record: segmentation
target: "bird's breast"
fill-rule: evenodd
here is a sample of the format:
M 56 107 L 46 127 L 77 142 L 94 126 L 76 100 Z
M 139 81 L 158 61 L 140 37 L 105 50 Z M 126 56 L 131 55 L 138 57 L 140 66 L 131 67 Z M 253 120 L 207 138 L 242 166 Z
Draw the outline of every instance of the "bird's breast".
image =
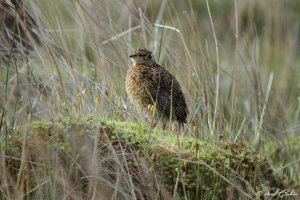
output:
M 156 86 L 155 80 L 153 77 L 154 75 L 152 71 L 148 67 L 137 65 L 134 66 L 128 70 L 126 77 L 126 88 L 128 95 L 130 99 L 133 103 L 141 104 L 146 105 L 144 104 L 150 103 L 149 102 L 151 98 L 150 94 L 151 94 Z

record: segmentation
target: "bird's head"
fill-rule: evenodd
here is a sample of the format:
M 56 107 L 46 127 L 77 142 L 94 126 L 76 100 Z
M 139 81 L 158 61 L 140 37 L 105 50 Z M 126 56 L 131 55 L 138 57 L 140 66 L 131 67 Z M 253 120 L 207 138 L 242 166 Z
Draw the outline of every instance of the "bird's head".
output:
M 129 56 L 134 64 L 142 64 L 147 65 L 156 63 L 155 62 L 155 58 L 152 52 L 146 49 L 142 48 L 139 49 L 135 51 L 136 52 L 130 55 Z

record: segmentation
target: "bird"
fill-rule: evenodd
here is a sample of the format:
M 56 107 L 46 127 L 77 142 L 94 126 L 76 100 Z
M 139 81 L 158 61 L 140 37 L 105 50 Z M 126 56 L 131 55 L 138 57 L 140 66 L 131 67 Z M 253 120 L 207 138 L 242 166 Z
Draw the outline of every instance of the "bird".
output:
M 140 48 L 128 57 L 134 62 L 127 72 L 125 83 L 127 93 L 130 101 L 133 104 L 146 115 L 146 119 L 152 119 L 151 126 L 154 127 L 160 122 L 162 122 L 164 131 L 168 121 L 175 122 L 177 121 L 179 128 L 178 130 L 182 130 L 187 121 L 187 117 L 189 112 L 183 92 L 179 83 L 171 73 L 157 63 L 153 54 L 150 50 L 144 48 Z

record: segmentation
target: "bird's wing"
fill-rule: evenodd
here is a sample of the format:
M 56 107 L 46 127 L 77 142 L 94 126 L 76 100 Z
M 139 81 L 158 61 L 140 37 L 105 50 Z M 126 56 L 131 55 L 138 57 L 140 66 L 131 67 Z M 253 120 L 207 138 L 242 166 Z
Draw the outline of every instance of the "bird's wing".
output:
M 164 68 L 160 68 L 159 73 L 161 75 L 156 77 L 156 82 L 159 82 L 159 91 L 157 95 L 157 105 L 159 109 L 163 109 L 164 110 L 166 114 L 170 114 L 170 110 L 172 110 L 173 115 L 179 120 L 185 122 L 188 112 L 188 111 L 185 99 L 183 93 L 179 84 L 175 77 L 166 70 Z

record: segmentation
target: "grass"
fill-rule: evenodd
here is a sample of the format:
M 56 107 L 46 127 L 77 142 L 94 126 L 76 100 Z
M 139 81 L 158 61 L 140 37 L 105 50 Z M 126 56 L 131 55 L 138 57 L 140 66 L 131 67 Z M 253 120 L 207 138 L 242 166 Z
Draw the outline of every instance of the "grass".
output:
M 111 148 L 108 154 L 97 148 L 96 140 L 91 143 L 86 133 L 99 134 L 90 125 L 81 127 L 74 122 L 70 123 L 78 128 L 63 132 L 66 136 L 75 133 L 76 139 L 89 144 L 86 151 L 80 149 L 84 146 L 57 143 L 48 161 L 28 176 L 25 162 L 32 162 L 27 154 L 30 142 L 34 146 L 34 141 L 39 144 L 39 140 L 28 140 L 33 134 L 30 127 L 38 122 L 39 135 L 44 133 L 41 122 L 45 122 L 45 132 L 49 133 L 48 127 L 49 123 L 57 130 L 66 130 L 61 123 L 52 120 L 59 116 L 65 120 L 72 116 L 89 116 L 120 132 L 116 137 L 131 137 L 142 140 L 144 145 L 138 146 L 144 154 L 156 144 L 164 141 L 163 150 L 175 148 L 179 140 L 169 132 L 164 132 L 158 127 L 152 130 L 145 126 L 141 116 L 130 103 L 126 95 L 124 83 L 126 71 L 131 64 L 127 55 L 139 47 L 145 47 L 154 51 L 158 62 L 173 74 L 178 80 L 184 92 L 190 112 L 186 128 L 189 136 L 185 141 L 194 140 L 205 143 L 210 155 L 214 155 L 210 150 L 228 144 L 243 144 L 241 151 L 254 152 L 266 158 L 277 177 L 285 177 L 285 182 L 299 194 L 299 146 L 297 142 L 299 127 L 300 94 L 299 85 L 299 29 L 298 25 L 300 4 L 295 1 L 284 2 L 278 1 L 184 1 L 180 2 L 162 1 L 128 1 L 122 2 L 105 0 L 101 2 L 87 1 L 25 1 L 26 7 L 38 21 L 40 44 L 34 47 L 29 56 L 22 51 L 12 52 L 8 45 L 1 55 L 11 55 L 1 59 L 0 87 L 1 169 L 0 193 L 4 199 L 17 198 L 29 198 L 24 191 L 31 191 L 40 198 L 57 199 L 58 197 L 79 199 L 84 198 L 97 199 L 96 194 L 105 197 L 109 194 L 113 198 L 121 196 L 125 199 L 138 198 L 136 191 L 143 193 L 146 189 L 127 177 L 130 164 L 125 159 L 120 162 L 119 156 L 126 158 L 125 150 Z M 176 180 L 171 188 L 181 187 L 182 191 L 177 194 L 175 190 L 169 195 L 176 200 L 178 194 L 183 199 L 190 198 L 188 190 L 182 190 L 179 175 L 175 173 Z M 8 173 L 7 156 L 7 149 L 15 150 L 14 145 L 20 147 L 17 151 L 10 152 L 13 162 L 18 162 L 12 174 Z M 250 199 L 254 197 L 252 192 L 244 188 L 235 180 L 230 191 L 240 188 L 238 193 Z M 214 168 L 215 160 L 205 166 L 216 178 L 229 177 L 221 173 L 223 169 Z M 87 169 L 95 179 L 104 181 L 106 186 L 101 187 L 90 179 L 79 179 Z M 114 160 L 115 166 L 104 168 L 106 173 L 102 174 L 103 165 L 98 164 L 108 159 Z M 150 191 L 168 191 L 163 185 L 155 184 Z M 208 187 L 207 191 L 217 191 L 229 182 L 214 186 Z M 206 193 L 197 192 L 201 199 L 211 199 L 214 195 Z M 76 156 L 88 159 L 84 171 Z M 62 163 L 58 155 L 63 149 L 67 156 Z M 149 182 L 154 181 L 145 175 L 141 179 Z M 148 192 L 146 196 L 150 199 L 157 198 Z M 109 181 L 110 174 L 114 174 L 115 181 Z M 35 149 L 37 154 L 48 149 Z M 183 158 L 176 154 L 175 157 L 182 162 Z M 78 186 L 81 191 L 71 193 Z M 100 160 L 97 153 L 103 154 Z M 79 123 L 85 123 L 81 117 Z M 196 161 L 188 157 L 191 163 Z M 160 194 L 168 195 L 170 191 Z M 87 124 L 92 123 L 85 118 Z M 108 139 L 107 146 L 112 143 Z M 32 182 L 28 184 L 26 177 Z M 145 164 L 145 169 L 151 168 Z M 62 189 L 56 189 L 59 184 Z M 232 176 L 237 175 L 232 171 Z

